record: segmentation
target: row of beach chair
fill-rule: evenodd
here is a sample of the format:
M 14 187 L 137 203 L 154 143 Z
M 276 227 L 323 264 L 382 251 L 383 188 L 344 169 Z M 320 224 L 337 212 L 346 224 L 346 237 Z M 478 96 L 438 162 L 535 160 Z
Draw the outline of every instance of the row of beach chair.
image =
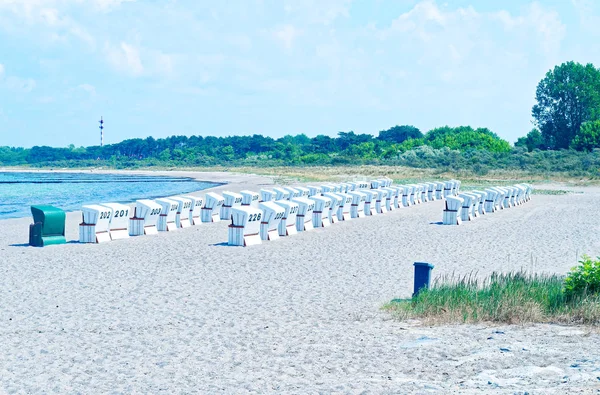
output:
M 394 186 L 390 178 L 382 178 L 369 181 L 338 183 L 327 183 L 316 186 L 284 186 L 256 191 L 225 192 L 221 193 L 209 192 L 203 196 L 173 196 L 162 198 L 137 200 L 133 208 L 128 205 L 117 203 L 103 203 L 82 206 L 82 221 L 79 226 L 80 243 L 98 243 L 136 236 L 156 234 L 163 231 L 175 231 L 181 228 L 224 220 L 231 221 L 228 240 L 230 245 L 250 245 L 318 227 L 325 227 L 337 222 L 385 213 L 397 209 L 436 200 L 457 196 L 460 192 L 460 181 L 430 182 Z
M 443 212 L 443 224 L 448 225 L 458 225 L 463 222 L 470 221 L 482 215 L 521 205 L 531 200 L 532 188 L 529 184 L 518 184 L 513 186 L 488 188 L 484 190 L 476 190 L 460 193 L 456 196 L 449 196 L 446 200 Z

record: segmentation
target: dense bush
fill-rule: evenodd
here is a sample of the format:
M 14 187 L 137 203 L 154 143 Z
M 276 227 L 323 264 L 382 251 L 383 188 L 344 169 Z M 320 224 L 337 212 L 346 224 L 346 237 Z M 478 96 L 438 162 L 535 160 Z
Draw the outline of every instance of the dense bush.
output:
M 573 140 L 571 144 L 571 148 L 578 150 L 585 150 L 590 151 L 596 148 L 600 147 L 600 121 L 590 121 L 582 124 L 580 129 Z
M 508 152 L 512 149 L 507 141 L 500 139 L 497 135 L 486 128 L 482 128 L 474 129 L 469 126 L 464 126 L 453 128 L 446 126 L 434 129 L 428 132 L 425 137 L 425 144 L 432 146 L 434 148 L 441 148 L 445 147 L 462 151 L 475 150 L 484 150 L 492 152 Z
M 574 267 L 569 273 L 565 280 L 565 292 L 568 296 L 573 297 L 585 295 L 589 294 L 590 295 L 600 294 L 600 257 L 596 260 L 591 259 L 589 256 L 583 256 L 579 266 Z
M 313 166 L 336 165 L 394 165 L 418 168 L 429 168 L 444 171 L 466 171 L 484 175 L 489 171 L 499 169 L 523 171 L 539 174 L 561 173 L 569 177 L 579 177 L 596 178 L 600 176 L 600 149 L 583 152 L 573 150 L 545 151 L 536 150 L 529 152 L 524 147 L 517 147 L 508 152 L 491 152 L 483 150 L 475 150 L 461 151 L 445 147 L 437 149 L 427 145 L 420 145 L 407 150 L 390 147 L 383 149 L 376 144 L 360 144 L 341 152 L 323 153 L 303 153 L 292 147 L 285 147 L 282 152 L 276 151 L 239 155 L 228 153 L 228 149 L 223 150 L 217 149 L 211 154 L 196 153 L 192 148 L 182 148 L 180 153 L 170 149 L 161 151 L 155 156 L 146 157 L 113 154 L 107 157 L 102 157 L 74 159 L 69 157 L 61 160 L 43 161 L 29 163 L 21 152 L 16 160 L 2 161 L 4 165 L 29 165 L 37 167 L 53 167 L 57 168 L 84 167 L 136 168 L 157 166 L 166 167 L 182 166 L 187 167 L 196 167 L 222 165 L 227 166 Z M 406 140 L 401 146 L 411 140 Z

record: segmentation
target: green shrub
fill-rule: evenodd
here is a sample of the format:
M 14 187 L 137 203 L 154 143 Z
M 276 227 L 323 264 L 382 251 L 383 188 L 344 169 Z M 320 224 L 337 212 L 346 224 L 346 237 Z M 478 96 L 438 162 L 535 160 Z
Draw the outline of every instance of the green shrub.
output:
M 600 147 L 600 121 L 594 121 L 592 122 L 586 122 L 582 124 L 579 131 L 574 138 L 571 143 L 572 148 L 581 151 L 586 150 L 591 151 L 595 148 Z
M 595 260 L 591 259 L 588 255 L 584 255 L 579 266 L 572 268 L 565 280 L 565 293 L 570 297 L 579 296 L 589 294 L 600 294 L 600 257 Z

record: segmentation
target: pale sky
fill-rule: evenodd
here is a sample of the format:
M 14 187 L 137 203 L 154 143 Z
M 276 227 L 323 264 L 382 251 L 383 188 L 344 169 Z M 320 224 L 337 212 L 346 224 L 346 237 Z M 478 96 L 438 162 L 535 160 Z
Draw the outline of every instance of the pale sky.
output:
M 413 124 L 424 132 L 434 127 L 466 125 L 487 127 L 511 142 L 530 131 L 536 85 L 553 66 L 569 60 L 600 65 L 600 2 L 591 0 L 503 1 L 355 0 L 0 0 L 0 146 L 42 146 L 99 145 L 98 119 L 105 117 L 105 144 L 125 139 L 197 134 L 218 136 L 260 134 L 275 137 L 303 133 L 311 137 L 321 134 L 335 136 L 340 130 L 374 134 L 397 124 Z

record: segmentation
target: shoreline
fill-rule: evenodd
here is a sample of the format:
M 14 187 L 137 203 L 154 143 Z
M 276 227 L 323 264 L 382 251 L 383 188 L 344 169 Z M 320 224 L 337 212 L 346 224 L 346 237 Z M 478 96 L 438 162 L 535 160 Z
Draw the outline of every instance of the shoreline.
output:
M 124 175 L 157 177 L 169 177 L 190 179 L 194 181 L 212 183 L 217 185 L 206 188 L 185 193 L 183 194 L 195 196 L 208 192 L 230 190 L 235 192 L 245 189 L 248 182 L 252 182 L 257 177 L 264 183 L 272 182 L 272 178 L 245 174 L 238 174 L 227 172 L 206 172 L 184 171 L 160 171 L 146 170 L 142 171 L 124 170 L 101 170 L 92 172 L 83 170 L 53 170 L 55 171 L 43 170 L 26 171 L 18 170 L 7 170 L 4 168 L 0 168 L 0 172 L 6 172 L 23 173 L 27 172 L 36 173 L 67 173 L 84 174 L 88 173 L 112 175 Z M 28 215 L 22 217 L 4 218 L 0 218 L 0 221 L 13 220 L 32 217 Z M 81 213 L 81 210 L 64 210 L 68 213 Z M 135 204 L 135 200 L 121 203 L 129 205 Z M 143 197 L 149 199 L 153 199 L 153 197 Z M 156 198 L 164 196 L 157 196 Z
M 83 174 L 87 173 L 106 174 L 146 175 L 159 177 L 162 176 L 170 176 L 193 179 L 197 181 L 220 182 L 213 179 L 199 178 L 198 174 L 206 174 L 208 178 L 216 177 L 216 176 L 224 174 L 235 174 L 230 172 L 207 172 L 178 170 L 137 170 L 115 169 L 92 169 L 88 170 L 84 169 L 36 169 L 7 167 L 0 167 L 0 172 L 4 172 L 25 173 L 29 172 L 34 173 L 70 173 Z

